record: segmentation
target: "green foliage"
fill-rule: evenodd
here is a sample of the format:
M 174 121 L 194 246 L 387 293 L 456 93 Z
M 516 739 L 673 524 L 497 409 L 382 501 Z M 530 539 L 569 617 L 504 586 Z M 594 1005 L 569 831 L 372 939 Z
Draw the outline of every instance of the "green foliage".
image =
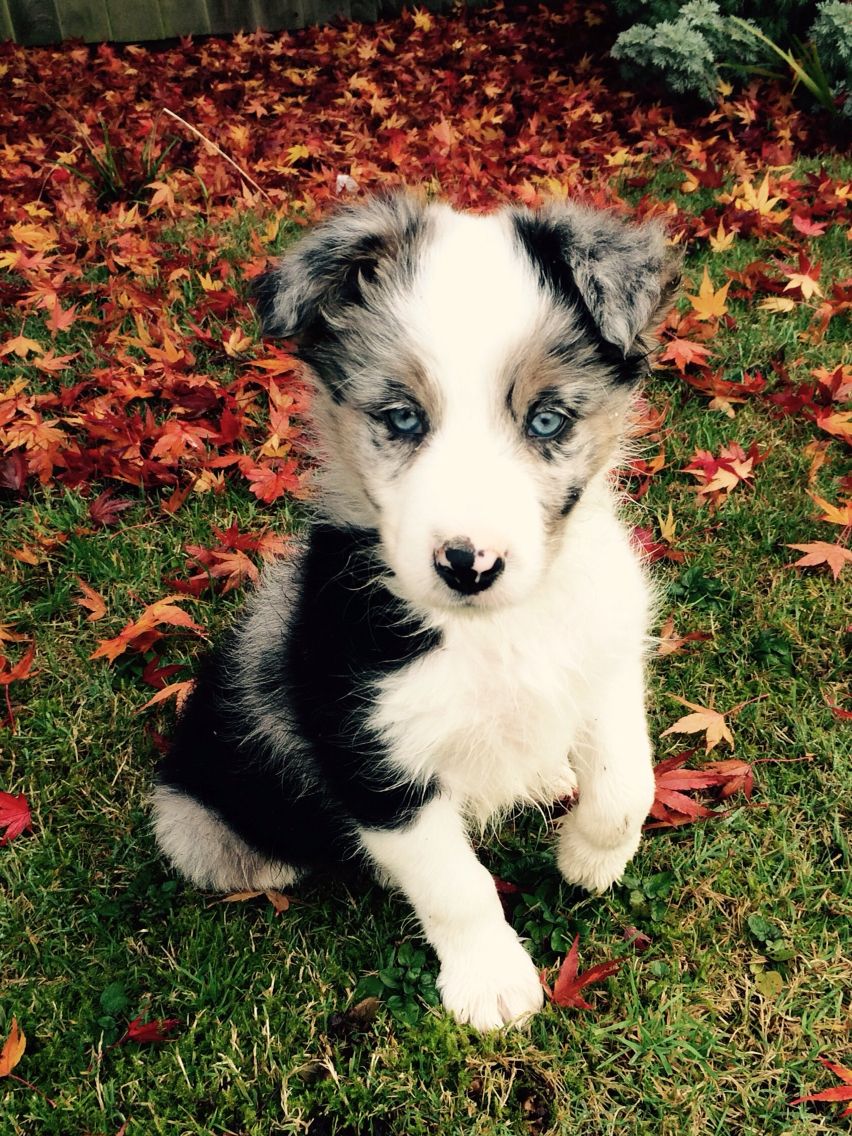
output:
M 633 0 L 616 0 L 614 7 L 620 15 L 643 15 L 647 19 L 622 31 L 612 49 L 612 56 L 620 61 L 627 77 L 636 80 L 655 78 L 677 93 L 692 93 L 711 101 L 715 98 L 722 71 L 730 73 L 767 73 L 767 67 L 777 67 L 779 57 L 787 65 L 795 87 L 801 84 L 827 109 L 833 110 L 836 98 L 846 95 L 844 113 L 852 113 L 852 8 L 840 0 L 825 0 L 817 6 L 789 1 L 770 10 L 764 6 L 732 4 L 729 0 L 692 0 L 684 6 L 665 2 L 638 3 Z M 807 43 L 800 41 L 807 32 Z
M 438 1006 L 440 1001 L 435 982 L 433 963 L 427 952 L 409 941 L 404 941 L 391 955 L 386 965 L 381 966 L 377 973 L 363 978 L 356 989 L 355 996 L 356 1001 L 366 997 L 378 997 L 384 1002 L 396 1020 L 411 1026 L 416 1025 L 422 1016 L 422 1006 Z
M 639 24 L 620 34 L 612 50 L 613 56 L 621 61 L 628 73 L 637 77 L 643 72 L 657 72 L 672 90 L 679 93 L 692 92 L 712 101 L 719 82 L 719 61 L 733 52 L 741 62 L 752 63 L 759 58 L 760 52 L 753 39 L 727 17 L 721 14 L 718 5 L 711 0 L 691 0 L 679 10 L 676 20 L 664 20 L 656 25 Z
M 179 139 L 173 138 L 164 144 L 157 140 L 155 127 L 150 131 L 141 147 L 127 140 L 113 141 L 106 124 L 100 116 L 98 120 L 102 136 L 102 142 L 95 141 L 89 133 L 82 133 L 84 154 L 88 166 L 83 169 L 67 163 L 60 163 L 68 172 L 90 185 L 97 194 L 98 204 L 103 207 L 113 202 L 144 202 L 150 194 L 145 192 L 150 183 L 170 171 L 164 168 L 165 161 L 172 150 L 178 145 Z
M 723 17 L 735 15 L 756 22 L 766 35 L 782 41 L 792 36 L 803 37 L 815 18 L 817 7 L 815 0 L 778 0 L 770 6 L 762 0 L 717 0 L 716 6 Z M 613 0 L 613 6 L 621 27 L 625 28 L 638 21 L 655 25 L 665 21 L 676 21 L 685 7 L 682 0 Z
M 811 39 L 827 76 L 835 85 L 835 95 L 845 94 L 843 113 L 852 118 L 852 7 L 844 0 L 825 0 L 818 7 L 818 14 L 810 32 Z

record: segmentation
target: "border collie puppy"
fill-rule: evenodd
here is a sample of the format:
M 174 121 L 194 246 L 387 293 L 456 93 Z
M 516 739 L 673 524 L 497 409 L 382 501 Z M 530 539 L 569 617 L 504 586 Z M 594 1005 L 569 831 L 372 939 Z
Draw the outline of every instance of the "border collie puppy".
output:
M 202 667 L 153 795 L 156 837 L 167 858 L 200 889 L 286 888 L 308 869 L 358 856 L 407 898 L 439 959 L 442 1003 L 459 1020 L 484 1030 L 523 1021 L 543 1004 L 537 968 L 504 918 L 492 878 L 473 852 L 468 832 L 520 805 L 577 794 L 577 805 L 562 819 L 555 858 L 566 880 L 597 892 L 617 880 L 636 850 L 654 789 L 644 703 L 643 658 L 649 615 L 649 585 L 618 515 L 610 476 L 657 325 L 675 289 L 677 272 L 658 224 L 630 225 L 613 215 L 572 205 L 471 216 L 400 193 L 344 210 L 314 228 L 259 282 L 257 293 L 265 332 L 291 338 L 315 385 L 314 418 L 325 471 L 320 510 L 300 549 L 270 572 L 230 637 Z

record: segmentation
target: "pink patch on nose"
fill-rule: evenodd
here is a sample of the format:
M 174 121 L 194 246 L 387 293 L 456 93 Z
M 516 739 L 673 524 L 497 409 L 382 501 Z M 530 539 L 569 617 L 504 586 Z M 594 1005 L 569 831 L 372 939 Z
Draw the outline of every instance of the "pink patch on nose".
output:
M 476 550 L 474 557 L 473 570 L 477 573 L 489 571 L 500 557 L 498 553 L 491 550 Z

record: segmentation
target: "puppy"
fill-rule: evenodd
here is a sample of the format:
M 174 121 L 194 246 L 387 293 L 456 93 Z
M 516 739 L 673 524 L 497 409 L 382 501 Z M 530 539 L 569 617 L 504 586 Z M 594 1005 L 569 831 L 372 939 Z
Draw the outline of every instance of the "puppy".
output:
M 314 418 L 325 474 L 320 510 L 299 552 L 272 569 L 229 639 L 204 663 L 159 773 L 154 796 L 154 827 L 162 851 L 181 873 L 204 890 L 286 888 L 308 869 L 358 857 L 407 898 L 439 959 L 442 1003 L 459 1020 L 484 1030 L 522 1022 L 543 1003 L 538 971 L 502 912 L 493 881 L 472 850 L 468 831 L 516 807 L 577 793 L 577 804 L 561 821 L 556 858 L 565 879 L 596 892 L 619 878 L 635 850 L 655 790 L 644 706 L 643 659 L 650 595 L 636 554 L 619 520 L 610 476 L 657 325 L 677 283 L 661 228 L 572 205 L 555 205 L 537 214 L 514 207 L 480 217 L 395 194 L 340 212 L 308 234 L 258 283 L 258 303 L 265 333 L 292 338 L 315 386 Z

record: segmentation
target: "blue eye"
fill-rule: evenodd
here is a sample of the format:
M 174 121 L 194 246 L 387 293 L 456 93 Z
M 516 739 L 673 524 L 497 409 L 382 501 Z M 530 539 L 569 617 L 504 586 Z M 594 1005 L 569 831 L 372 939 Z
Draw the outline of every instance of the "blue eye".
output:
M 426 430 L 425 416 L 416 408 L 409 406 L 389 408 L 384 414 L 385 419 L 391 429 L 397 436 L 408 437 L 415 437 L 423 435 Z
M 527 426 L 527 435 L 535 439 L 548 440 L 558 437 L 565 429 L 569 421 L 569 416 L 560 411 L 549 409 L 541 409 L 528 419 Z

